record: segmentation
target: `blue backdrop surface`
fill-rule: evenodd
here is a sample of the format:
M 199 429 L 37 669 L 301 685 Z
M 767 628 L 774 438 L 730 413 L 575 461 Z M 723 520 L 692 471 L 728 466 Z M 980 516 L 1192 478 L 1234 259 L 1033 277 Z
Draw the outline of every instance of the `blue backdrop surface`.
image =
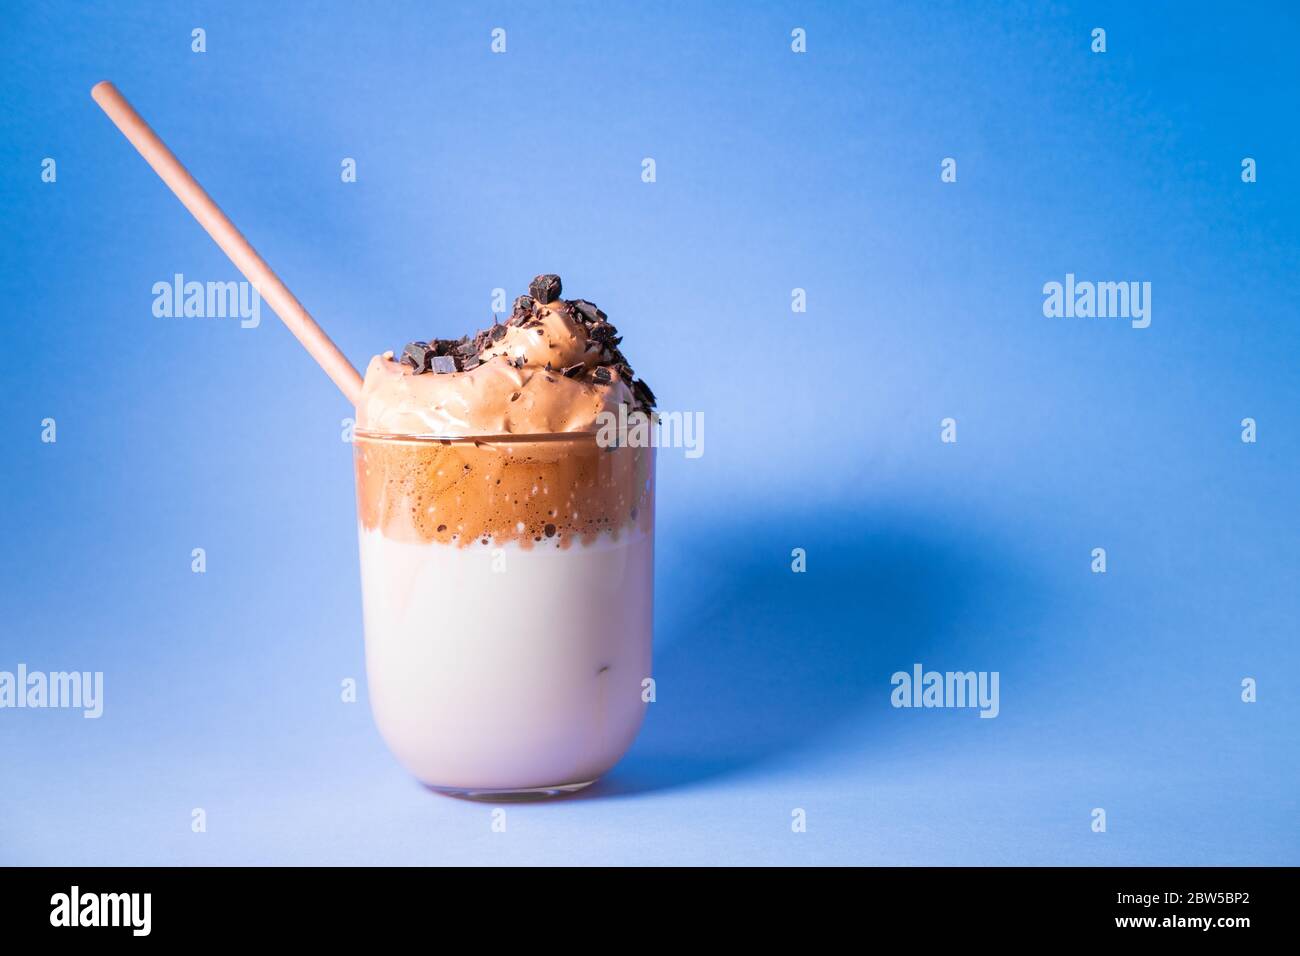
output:
M 0 863 L 545 863 L 1298 864 L 1300 477 L 1299 257 L 1297 15 L 1291 5 L 1117 4 L 600 4 L 46 4 L 5 10 L 0 35 L 3 350 L 0 671 L 103 671 L 104 713 L 0 708 Z M 385 751 L 366 708 L 350 446 L 340 439 L 350 409 L 267 309 L 255 329 L 233 320 L 155 317 L 155 282 L 237 280 L 230 264 L 89 99 L 90 85 L 108 77 L 133 101 L 357 364 L 415 337 L 457 335 L 485 324 L 494 287 L 517 294 L 537 271 L 608 310 L 664 408 L 704 413 L 704 455 L 660 457 L 655 704 L 629 758 L 581 798 L 509 808 L 506 833 L 492 832 L 490 806 L 437 797 L 417 786 Z M 925 669 L 999 673 L 1000 713 L 891 707 L 892 673 Z M 1151 283 L 1149 327 L 1120 318 L 1046 317 L 1044 283 L 1079 280 Z M 356 704 L 340 699 L 347 678 L 362 684 Z

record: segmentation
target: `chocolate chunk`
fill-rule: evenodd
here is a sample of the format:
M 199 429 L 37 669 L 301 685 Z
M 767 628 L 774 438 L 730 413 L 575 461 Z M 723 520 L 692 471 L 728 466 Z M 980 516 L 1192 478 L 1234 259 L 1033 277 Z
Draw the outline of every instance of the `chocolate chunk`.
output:
M 561 278 L 557 275 L 551 274 L 543 274 L 535 277 L 530 284 L 530 294 L 538 303 L 547 304 L 559 298 L 562 290 Z
M 444 374 L 457 371 L 456 362 L 455 357 L 448 355 L 443 355 L 439 356 L 434 356 L 431 361 L 431 371 L 440 374 Z
M 462 359 L 460 370 L 464 371 L 468 371 L 479 366 L 481 363 L 480 359 L 475 355 L 471 355 Z
M 525 362 L 525 358 L 523 355 L 519 355 L 513 360 L 513 364 L 516 369 L 523 369 Z
M 506 326 L 498 324 L 494 324 L 489 333 L 490 337 L 493 342 L 499 341 L 506 333 Z
M 416 374 L 428 371 L 430 367 L 429 363 L 432 351 L 427 343 L 420 341 L 409 343 L 404 347 L 401 362 L 410 366 L 414 369 Z
M 512 312 L 507 324 L 516 327 L 525 327 L 534 322 L 533 301 L 530 296 L 520 296 L 515 301 Z
M 544 530 L 546 537 L 551 537 L 555 535 L 557 529 L 555 525 L 551 523 L 546 523 Z
M 617 346 L 622 339 L 617 334 L 617 329 L 611 324 L 604 322 L 600 322 L 590 327 L 588 331 L 589 338 L 608 346 Z
M 579 299 L 577 300 L 572 300 L 571 304 L 576 311 L 587 321 L 592 323 L 604 320 L 608 316 L 594 304 L 586 300 Z
M 601 367 L 597 367 L 593 374 L 593 380 L 598 384 L 608 384 L 613 380 L 610 372 L 607 368 Z
M 653 408 L 656 403 L 655 397 L 649 386 L 643 380 L 635 380 L 632 385 L 632 390 L 635 397 L 648 408 Z
M 577 363 L 565 368 L 564 368 L 562 373 L 565 377 L 570 378 L 576 377 L 584 370 L 585 366 L 583 363 Z

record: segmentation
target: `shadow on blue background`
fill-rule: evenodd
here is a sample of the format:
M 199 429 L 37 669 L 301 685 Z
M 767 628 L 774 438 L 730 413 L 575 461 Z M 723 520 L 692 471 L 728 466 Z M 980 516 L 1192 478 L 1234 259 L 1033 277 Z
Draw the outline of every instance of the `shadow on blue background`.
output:
M 869 516 L 822 514 L 785 516 L 779 525 L 766 515 L 704 528 L 658 558 L 659 593 L 674 596 L 657 608 L 656 698 L 637 744 L 622 764 L 578 797 L 623 796 L 688 786 L 713 778 L 751 773 L 770 763 L 819 757 L 834 744 L 838 727 L 852 724 L 858 737 L 869 742 L 885 734 L 890 675 L 915 663 L 944 663 L 964 644 L 956 634 L 974 607 L 1009 596 L 1011 582 L 1026 583 L 1014 557 L 990 548 L 988 537 L 966 528 L 939 528 L 927 517 L 896 513 Z M 791 549 L 811 539 L 807 573 L 793 573 Z

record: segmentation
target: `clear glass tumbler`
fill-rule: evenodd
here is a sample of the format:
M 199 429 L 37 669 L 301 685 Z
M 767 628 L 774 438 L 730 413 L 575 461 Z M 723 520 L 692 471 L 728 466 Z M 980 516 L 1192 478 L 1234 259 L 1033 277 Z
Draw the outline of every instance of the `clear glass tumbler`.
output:
M 642 722 L 651 663 L 653 587 L 654 448 L 602 448 L 591 433 L 458 439 L 381 435 L 357 431 L 354 440 L 368 685 L 373 717 L 389 748 L 411 773 L 431 788 L 467 797 L 543 796 L 579 790 L 610 769 L 630 747 Z

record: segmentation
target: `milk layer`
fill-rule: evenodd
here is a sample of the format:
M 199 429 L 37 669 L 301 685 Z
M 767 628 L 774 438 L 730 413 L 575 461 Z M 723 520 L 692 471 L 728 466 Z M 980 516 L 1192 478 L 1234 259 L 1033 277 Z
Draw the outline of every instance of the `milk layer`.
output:
M 398 540 L 359 526 L 365 625 L 366 662 L 371 705 L 378 728 L 391 750 L 411 773 L 429 786 L 461 790 L 521 790 L 590 782 L 613 766 L 634 740 L 644 715 L 643 680 L 651 676 L 653 536 L 633 527 L 620 534 L 562 548 L 546 542 L 527 549 L 514 542 L 460 547 L 443 542 Z

